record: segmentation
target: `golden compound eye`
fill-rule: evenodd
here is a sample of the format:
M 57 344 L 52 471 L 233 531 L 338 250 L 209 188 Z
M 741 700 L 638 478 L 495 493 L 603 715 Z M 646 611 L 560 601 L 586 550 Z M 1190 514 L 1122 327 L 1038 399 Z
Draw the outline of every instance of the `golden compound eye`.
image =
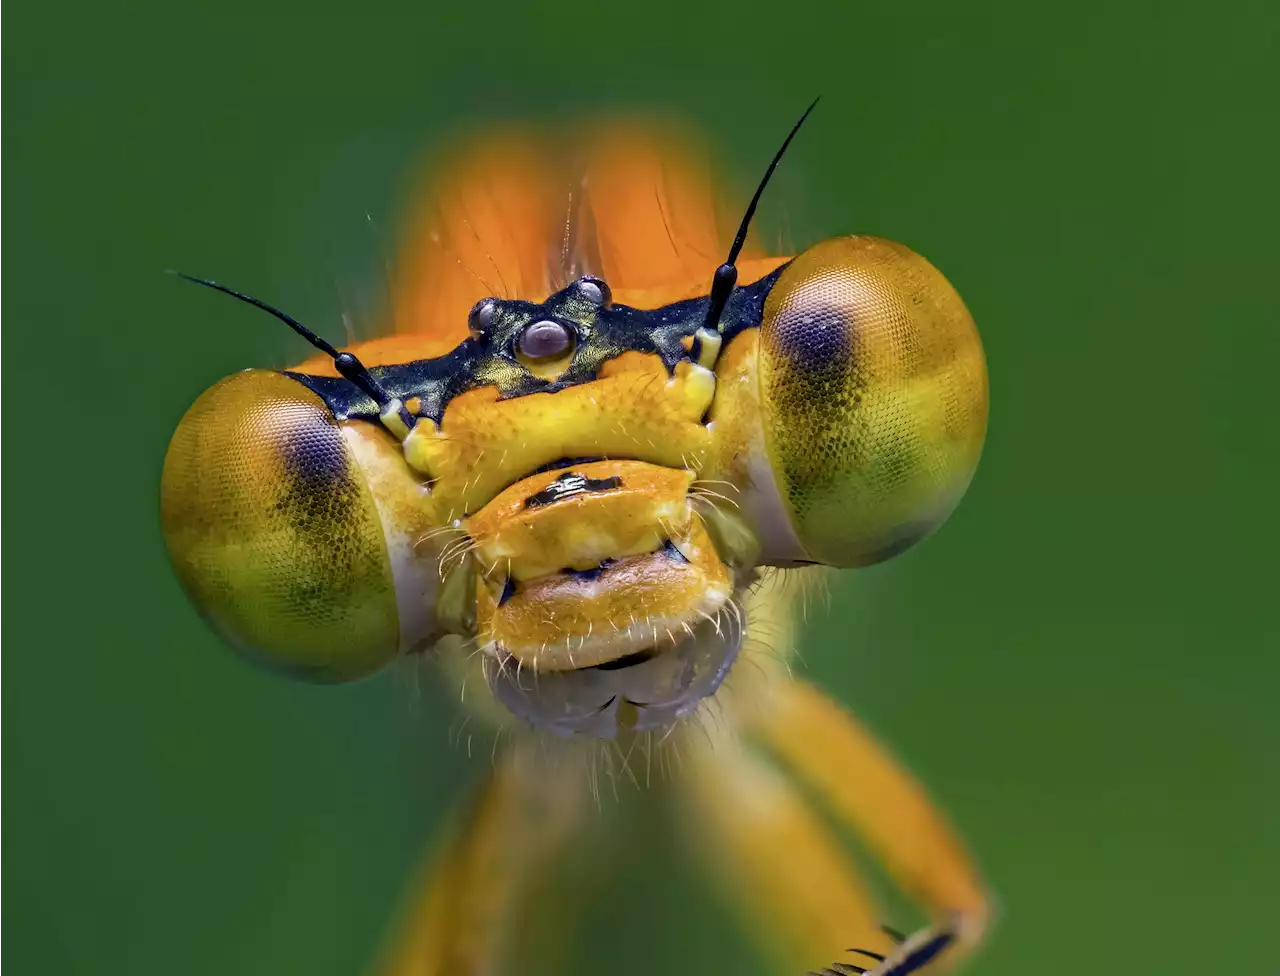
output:
M 579 293 L 588 301 L 601 307 L 608 307 L 612 302 L 612 295 L 609 286 L 603 279 L 592 276 L 585 276 L 577 282 Z
M 469 314 L 468 319 L 468 327 L 472 338 L 479 340 L 484 337 L 492 324 L 496 309 L 496 302 L 489 297 L 476 303 Z
M 518 338 L 517 351 L 522 358 L 537 361 L 543 361 L 562 358 L 571 350 L 574 342 L 574 335 L 567 326 L 552 320 L 540 320 L 532 323 L 526 327 Z
M 297 381 L 272 370 L 246 370 L 221 381 L 198 399 L 181 421 L 167 451 L 161 485 L 161 519 L 166 543 L 180 580 L 199 608 L 236 646 L 270 667 L 315 681 L 340 682 L 368 676 L 395 658 L 401 648 L 393 564 L 374 486 L 343 428 L 320 397 Z
M 824 241 L 797 256 L 780 277 L 766 300 L 760 334 L 759 376 L 766 451 L 798 542 L 811 559 L 833 566 L 864 566 L 887 559 L 925 537 L 952 513 L 969 484 L 979 460 L 986 430 L 988 395 L 985 361 L 976 327 L 960 296 L 936 268 L 901 244 L 860 235 Z

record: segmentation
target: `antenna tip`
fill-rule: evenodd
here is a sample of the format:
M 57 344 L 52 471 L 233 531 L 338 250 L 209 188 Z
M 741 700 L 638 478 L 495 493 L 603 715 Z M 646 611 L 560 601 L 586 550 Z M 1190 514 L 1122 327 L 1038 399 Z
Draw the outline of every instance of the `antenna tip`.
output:
M 713 292 L 730 292 L 737 284 L 738 272 L 735 265 L 727 263 L 719 266 L 716 270 L 713 277 Z

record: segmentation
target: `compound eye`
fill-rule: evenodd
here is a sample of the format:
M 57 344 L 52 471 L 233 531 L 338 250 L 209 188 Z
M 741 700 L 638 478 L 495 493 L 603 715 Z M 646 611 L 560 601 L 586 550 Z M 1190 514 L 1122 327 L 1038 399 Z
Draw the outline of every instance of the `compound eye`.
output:
M 574 343 L 574 335 L 568 327 L 553 320 L 540 320 L 532 323 L 523 330 L 517 341 L 517 351 L 521 359 L 536 362 L 544 362 L 563 358 L 572 350 Z
M 198 399 L 179 424 L 166 454 L 161 485 L 161 519 L 167 547 L 180 580 L 199 609 L 237 648 L 277 670 L 318 682 L 348 681 L 369 675 L 396 657 L 400 648 L 399 617 L 391 560 L 379 508 L 361 462 L 325 402 L 299 382 L 273 370 L 248 370 L 221 381 Z
M 577 284 L 580 294 L 588 301 L 603 308 L 610 306 L 612 302 L 611 290 L 606 282 L 601 278 L 593 276 L 586 276 L 579 279 Z
M 906 549 L 941 524 L 958 504 L 978 464 L 987 424 L 987 374 L 978 332 L 959 295 L 935 267 L 902 245 L 870 237 L 848 237 L 822 242 L 798 256 L 783 272 L 766 300 L 760 334 L 759 379 L 766 450 L 797 540 L 811 559 L 833 566 L 852 567 L 878 562 Z
M 496 311 L 496 302 L 491 298 L 485 298 L 475 304 L 470 312 L 468 318 L 468 326 L 471 337 L 477 340 L 482 339 L 491 327 Z

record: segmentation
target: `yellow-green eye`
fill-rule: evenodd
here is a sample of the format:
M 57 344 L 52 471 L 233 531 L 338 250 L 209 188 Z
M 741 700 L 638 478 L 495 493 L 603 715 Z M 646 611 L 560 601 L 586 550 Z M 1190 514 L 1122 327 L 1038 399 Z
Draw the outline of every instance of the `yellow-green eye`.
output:
M 940 525 L 955 508 L 973 476 L 985 436 L 988 402 L 985 362 L 974 322 L 956 291 L 932 265 L 903 245 L 859 235 L 826 241 L 801 254 L 782 274 L 767 299 L 761 328 L 759 362 L 760 402 L 769 461 L 797 541 L 812 560 L 836 566 L 865 566 L 898 554 Z
M 371 673 L 398 653 L 400 641 L 395 591 L 385 537 L 372 494 L 336 419 L 318 396 L 294 380 L 278 372 L 251 369 L 221 381 L 200 397 L 183 418 L 170 444 L 162 475 L 161 512 L 166 542 L 177 573 L 195 604 L 231 642 L 273 667 L 315 681 L 345 681 Z

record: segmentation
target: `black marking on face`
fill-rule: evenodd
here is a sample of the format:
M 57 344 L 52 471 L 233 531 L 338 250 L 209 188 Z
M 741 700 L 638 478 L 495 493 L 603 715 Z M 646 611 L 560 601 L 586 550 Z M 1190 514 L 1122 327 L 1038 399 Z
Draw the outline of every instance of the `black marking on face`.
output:
M 564 574 L 579 579 L 590 581 L 596 580 L 608 569 L 616 563 L 616 559 L 608 558 L 601 561 L 597 566 L 590 569 L 582 570 L 578 570 L 570 568 L 563 570 Z
M 539 392 L 552 393 L 597 379 L 601 365 L 627 351 L 658 354 L 669 371 L 689 356 L 682 343 L 702 325 L 707 312 L 709 298 L 690 299 L 648 311 L 618 304 L 597 304 L 576 281 L 541 303 L 493 298 L 482 301 L 472 313 L 472 335 L 444 356 L 397 365 L 369 367 L 369 374 L 389 396 L 405 400 L 420 398 L 419 415 L 439 423 L 451 399 L 472 389 L 493 385 L 503 400 Z M 541 321 L 556 322 L 574 336 L 574 350 L 564 371 L 552 379 L 537 377 L 519 359 L 519 339 L 529 325 Z M 341 377 L 325 377 L 285 371 L 322 398 L 338 420 L 359 419 L 378 421 L 379 406 L 353 382 Z M 726 345 L 740 332 L 761 325 L 765 300 L 787 265 L 782 266 L 756 282 L 733 290 L 721 319 L 723 340 Z
M 689 560 L 685 555 L 669 538 L 665 543 L 661 551 L 675 561 L 688 564 Z
M 504 604 L 514 596 L 517 590 L 517 585 L 513 577 L 508 576 L 504 582 L 503 589 L 499 597 L 498 604 L 500 606 Z
M 535 475 L 573 466 L 598 462 L 606 459 L 600 456 L 579 456 L 568 458 L 562 458 L 539 467 L 531 473 Z
M 620 670 L 644 663 L 654 657 L 656 652 L 651 649 L 633 652 L 615 660 L 592 666 L 591 669 L 602 671 L 615 671 Z
M 523 505 L 525 509 L 544 507 L 574 496 L 608 491 L 621 487 L 622 481 L 618 475 L 602 479 L 592 479 L 578 473 L 567 473 L 551 483 L 535 494 L 528 497 Z

